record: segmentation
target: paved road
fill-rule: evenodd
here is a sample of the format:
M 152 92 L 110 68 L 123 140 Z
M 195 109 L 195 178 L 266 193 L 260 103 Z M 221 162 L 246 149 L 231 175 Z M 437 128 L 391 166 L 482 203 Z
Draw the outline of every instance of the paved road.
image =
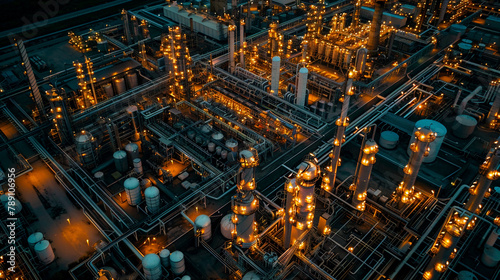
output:
M 76 17 L 88 14 L 95 12 L 112 7 L 124 4 L 132 0 L 117 0 L 115 1 L 88 8 L 62 15 L 58 16 L 48 19 L 46 23 L 42 27 L 63 21 L 69 20 Z M 6 37 L 12 34 L 18 34 L 24 32 L 30 31 L 37 28 L 36 24 L 29 24 L 31 25 L 26 25 L 1 32 L 0 33 L 0 38 Z M 41 8 L 40 10 L 42 13 L 43 11 Z M 48 16 L 45 12 L 44 14 Z M 29 19 L 30 21 L 33 19 Z

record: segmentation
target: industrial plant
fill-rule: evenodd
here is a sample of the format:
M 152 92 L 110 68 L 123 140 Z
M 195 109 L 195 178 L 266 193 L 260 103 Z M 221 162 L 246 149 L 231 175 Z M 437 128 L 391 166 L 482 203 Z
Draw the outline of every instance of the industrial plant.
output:
M 39 7 L 38 17 L 45 21 L 0 32 L 0 124 L 0 192 L 1 198 L 0 279 L 15 280 L 190 280 L 286 280 L 487 280 L 500 279 L 500 105 L 500 2 L 489 0 L 301 0 L 243 1 L 234 0 L 99 1 L 93 6 L 71 1 L 52 1 L 52 13 Z M 74 11 L 63 5 L 76 5 Z

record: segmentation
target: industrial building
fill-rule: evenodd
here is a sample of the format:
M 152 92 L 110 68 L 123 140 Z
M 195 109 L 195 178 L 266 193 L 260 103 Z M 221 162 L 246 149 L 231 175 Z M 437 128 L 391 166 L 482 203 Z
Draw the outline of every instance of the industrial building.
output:
M 500 4 L 496 1 L 454 0 L 390 0 L 237 1 L 201 0 L 181 2 L 167 0 L 142 3 L 89 23 L 75 25 L 61 13 L 48 20 L 62 25 L 56 29 L 47 27 L 44 34 L 31 39 L 21 34 L 0 49 L 0 174 L 1 194 L 0 279 L 94 279 L 105 280 L 274 279 L 375 280 L 500 279 L 500 28 Z

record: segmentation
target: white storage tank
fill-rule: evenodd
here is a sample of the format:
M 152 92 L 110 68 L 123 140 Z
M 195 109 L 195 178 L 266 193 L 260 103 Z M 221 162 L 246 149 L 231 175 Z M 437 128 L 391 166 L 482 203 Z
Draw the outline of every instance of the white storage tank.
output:
M 138 179 L 133 177 L 130 177 L 124 181 L 124 186 L 127 198 L 129 205 L 134 206 L 140 203 L 142 198 L 141 195 L 140 183 Z
M 112 98 L 114 95 L 113 88 L 111 83 L 108 83 L 103 86 L 103 89 L 105 93 L 108 98 Z
M 99 172 L 94 173 L 94 177 L 96 180 L 100 180 L 103 179 L 104 175 L 105 174 L 101 171 L 97 171 Z
M 145 255 L 142 261 L 143 269 L 145 278 L 148 280 L 160 280 L 162 277 L 162 269 L 161 265 L 160 258 L 158 255 L 154 254 L 148 254 L 146 255 Z
M 125 146 L 125 151 L 126 151 L 130 161 L 132 161 L 137 158 L 139 157 L 139 146 L 135 143 L 130 143 Z
M 201 235 L 202 239 L 206 241 L 210 239 L 211 237 L 211 220 L 209 216 L 205 215 L 199 215 L 195 220 L 195 225 L 197 229 L 201 231 Z
M 128 165 L 127 154 L 125 151 L 119 150 L 120 151 L 116 151 L 113 155 L 114 160 L 116 169 L 120 172 L 123 173 L 127 171 L 128 169 Z
M 380 146 L 387 149 L 392 149 L 396 148 L 399 141 L 399 135 L 396 133 L 392 131 L 383 131 L 380 136 L 379 143 Z
M 428 127 L 437 134 L 436 139 L 429 144 L 430 151 L 427 157 L 424 157 L 423 161 L 424 163 L 433 162 L 436 158 L 438 154 L 447 132 L 446 127 L 440 123 L 434 120 L 427 119 L 423 119 L 416 122 L 412 133 L 412 137 L 407 149 L 407 154 L 411 156 L 411 152 L 410 148 L 411 144 L 415 141 L 414 136 L 415 131 L 419 128 Z
M 222 133 L 218 132 L 214 132 L 212 135 L 212 139 L 214 139 L 216 141 L 222 141 L 224 137 Z
M 494 247 L 489 246 L 485 246 L 481 259 L 481 261 L 485 266 L 490 267 L 496 267 L 500 261 L 500 250 L 499 250 Z
M 163 249 L 159 254 L 161 263 L 163 267 L 167 268 L 169 266 L 170 252 L 168 249 Z
M 147 208 L 149 212 L 153 214 L 158 212 L 160 208 L 160 193 L 158 188 L 154 186 L 153 186 L 146 188 L 144 192 Z
M 212 142 L 208 143 L 208 151 L 212 153 L 216 150 L 215 149 L 216 145 Z
M 126 76 L 129 87 L 132 88 L 136 87 L 138 84 L 137 74 L 135 73 L 128 73 L 130 74 L 126 74 L 128 75 Z
M 201 132 L 205 134 L 209 134 L 212 130 L 212 127 L 208 124 L 207 124 L 203 126 L 202 125 Z
M 455 121 L 452 127 L 453 134 L 457 137 L 460 138 L 464 139 L 470 136 L 474 131 L 478 123 L 476 119 L 471 116 L 467 115 L 460 115 L 456 116 Z
M 257 272 L 253 271 L 251 271 L 247 272 L 243 277 L 242 280 L 258 280 L 262 279 L 258 276 Z
M 139 174 L 142 174 L 143 172 L 142 162 L 140 158 L 135 158 L 133 161 L 134 171 Z
M 226 147 L 230 149 L 233 152 L 237 152 L 238 150 L 238 142 L 234 139 L 230 139 L 228 140 L 227 140 L 225 144 L 226 144 Z
M 181 280 L 191 280 L 191 277 L 187 275 L 186 275 L 182 277 Z
M 126 91 L 126 87 L 124 78 L 119 78 L 114 80 L 116 91 L 115 91 L 117 95 L 118 95 Z
M 55 256 L 49 241 L 45 240 L 43 240 L 39 242 L 34 246 L 34 249 L 38 258 L 40 262 L 44 264 L 48 264 L 55 260 Z
M 43 234 L 40 232 L 35 232 L 28 237 L 28 241 L 29 247 L 33 249 L 37 243 L 43 240 Z
M 233 222 L 232 221 L 232 214 L 226 214 L 222 219 L 220 224 L 221 230 L 222 235 L 226 238 L 228 239 L 232 239 L 232 233 L 235 229 L 235 226 Z
M 183 253 L 179 251 L 174 251 L 170 256 L 170 261 L 171 269 L 174 275 L 180 275 L 184 273 L 185 269 L 185 264 L 184 257 Z

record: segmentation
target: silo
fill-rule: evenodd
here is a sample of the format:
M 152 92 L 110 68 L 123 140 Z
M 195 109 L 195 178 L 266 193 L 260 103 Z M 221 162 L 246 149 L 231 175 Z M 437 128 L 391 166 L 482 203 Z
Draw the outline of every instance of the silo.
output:
M 125 150 L 127 154 L 130 161 L 133 162 L 133 160 L 139 157 L 139 146 L 135 143 L 130 143 L 125 146 Z
M 34 249 L 39 260 L 42 264 L 48 264 L 55 260 L 55 256 L 49 241 L 45 240 L 43 240 L 39 242 L 34 246 Z
M 230 139 L 225 142 L 227 143 L 225 143 L 227 148 L 228 148 L 233 152 L 237 152 L 238 150 L 238 142 L 234 139 Z
M 129 88 L 133 88 L 137 86 L 138 84 L 138 82 L 137 73 L 133 72 L 135 73 L 131 73 L 127 74 L 126 78 L 129 86 Z
M 184 273 L 185 269 L 185 264 L 184 257 L 183 253 L 179 251 L 174 251 L 170 256 L 170 261 L 171 269 L 174 275 L 180 275 Z
M 232 214 L 227 214 L 227 215 L 223 217 L 220 223 L 221 231 L 222 235 L 226 238 L 228 239 L 232 239 L 232 235 L 235 229 L 235 226 L 233 222 L 232 221 Z
M 167 249 L 163 249 L 159 254 L 161 263 L 163 267 L 167 268 L 169 265 L 170 251 Z
M 304 67 L 300 69 L 298 74 L 297 91 L 296 101 L 295 104 L 299 106 L 303 107 L 308 104 L 306 89 L 307 89 L 308 69 Z
M 120 172 L 123 173 L 127 171 L 128 169 L 128 165 L 127 154 L 125 151 L 119 150 L 120 151 L 116 151 L 113 155 L 114 160 L 116 169 Z
M 414 128 L 412 135 L 414 135 L 418 128 L 428 127 L 434 132 L 437 134 L 435 140 L 428 145 L 430 150 L 428 156 L 424 158 L 423 162 L 425 163 L 429 162 L 433 162 L 436 158 L 446 135 L 447 131 L 446 127 L 440 123 L 436 121 L 428 119 L 423 119 L 416 122 Z M 408 147 L 407 151 L 408 155 L 411 155 L 411 151 L 410 146 L 415 142 L 415 138 L 412 138 Z
M 108 98 L 112 98 L 114 95 L 113 88 L 111 83 L 106 83 L 108 84 L 103 85 L 103 89 L 105 93 Z
M 126 91 L 126 87 L 124 78 L 114 79 L 115 87 L 115 91 L 117 95 L 118 95 Z
M 158 188 L 154 186 L 152 186 L 145 189 L 144 194 L 148 211 L 154 214 L 158 212 L 160 208 L 160 193 Z
M 142 162 L 140 158 L 136 158 L 133 160 L 134 172 L 135 172 L 139 174 L 143 174 L 143 171 Z
M 459 115 L 455 117 L 455 122 L 452 127 L 453 133 L 456 137 L 464 139 L 470 136 L 474 131 L 477 124 L 478 123 L 476 119 L 471 116 L 467 115 Z
M 162 270 L 161 265 L 160 258 L 158 255 L 154 254 L 147 254 L 142 260 L 143 269 L 145 278 L 148 280 L 158 280 L 162 278 Z
M 32 234 L 28 237 L 28 243 L 30 248 L 34 249 L 35 245 L 39 242 L 43 240 L 43 234 L 40 232 L 36 232 Z
M 142 198 L 141 193 L 140 184 L 138 179 L 133 177 L 130 177 L 124 181 L 124 186 L 127 198 L 129 205 L 134 206 L 140 203 Z
M 280 73 L 280 62 L 281 60 L 279 56 L 276 56 L 272 58 L 272 62 L 271 81 L 271 91 L 273 95 L 278 96 L 279 85 Z
M 202 239 L 206 241 L 210 239 L 211 237 L 211 220 L 209 216 L 205 215 L 200 215 L 195 219 L 195 223 L 196 229 L 201 231 L 201 235 Z

